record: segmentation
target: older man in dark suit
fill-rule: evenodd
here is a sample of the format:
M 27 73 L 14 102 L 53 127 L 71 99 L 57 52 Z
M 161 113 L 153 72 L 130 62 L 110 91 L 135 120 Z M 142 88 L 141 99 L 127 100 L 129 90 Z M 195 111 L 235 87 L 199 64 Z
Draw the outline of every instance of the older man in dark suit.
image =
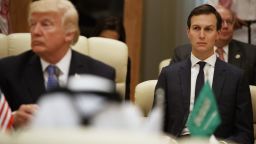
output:
M 236 67 L 224 62 L 218 58 L 214 52 L 214 46 L 215 42 L 218 38 L 222 20 L 219 14 L 215 9 L 215 8 L 209 5 L 202 5 L 192 10 L 187 21 L 187 31 L 188 37 L 191 43 L 192 49 L 190 57 L 182 61 L 170 65 L 162 69 L 156 87 L 156 91 L 159 89 L 163 89 L 165 94 L 165 108 L 164 131 L 172 135 L 179 137 L 191 134 L 186 125 L 189 115 L 193 109 L 196 98 L 198 96 L 197 91 L 199 85 L 197 81 L 209 79 L 208 80 L 214 92 L 221 118 L 221 123 L 213 134 L 218 138 L 233 141 L 238 143 L 249 144 L 253 143 L 252 107 L 249 86 L 246 79 L 243 74 L 243 71 Z
M 219 12 L 223 20 L 219 38 L 215 43 L 215 47 L 217 55 L 223 57 L 222 61 L 223 60 L 228 63 L 232 64 L 244 70 L 247 78 L 250 85 L 256 85 L 256 46 L 248 44 L 235 40 L 232 39 L 234 30 L 234 22 L 235 20 L 234 16 L 231 11 L 219 5 L 217 6 L 216 7 L 217 11 Z M 186 44 L 178 47 L 175 49 L 173 57 L 171 63 L 174 63 L 182 60 L 188 58 L 191 52 L 191 46 L 190 44 Z M 223 53 L 221 54 L 217 54 L 221 52 Z
M 28 123 L 33 116 L 34 112 L 39 108 L 35 104 L 41 95 L 48 90 L 58 86 L 62 86 L 66 84 L 69 76 L 77 74 L 92 74 L 113 80 L 115 79 L 115 72 L 113 68 L 103 63 L 89 57 L 83 55 L 71 50 L 71 45 L 76 43 L 79 37 L 78 16 L 76 9 L 71 2 L 64 0 L 40 0 L 32 3 L 30 7 L 29 20 L 31 36 L 31 43 L 32 51 L 29 51 L 17 56 L 9 57 L 0 60 L 0 85 L 2 90 L 6 96 L 6 98 L 14 112 L 14 126 L 19 127 Z

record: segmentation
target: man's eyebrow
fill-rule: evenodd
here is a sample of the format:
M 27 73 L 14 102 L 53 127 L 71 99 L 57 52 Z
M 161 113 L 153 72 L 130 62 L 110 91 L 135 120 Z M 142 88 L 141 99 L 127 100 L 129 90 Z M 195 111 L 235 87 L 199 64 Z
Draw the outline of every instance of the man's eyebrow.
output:
M 190 26 L 195 27 L 208 28 L 213 28 L 217 26 L 213 25 L 207 25 L 201 26 L 203 25 L 194 24 L 196 25 L 192 25 Z

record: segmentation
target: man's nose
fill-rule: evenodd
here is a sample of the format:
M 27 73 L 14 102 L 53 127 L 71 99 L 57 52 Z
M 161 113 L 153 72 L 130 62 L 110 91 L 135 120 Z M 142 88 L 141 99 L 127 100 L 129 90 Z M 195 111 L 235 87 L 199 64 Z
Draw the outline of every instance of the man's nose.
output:
M 227 21 L 222 21 L 222 28 L 224 28 L 228 27 L 228 25 Z
M 201 38 L 204 38 L 205 37 L 205 33 L 204 30 L 201 30 L 199 34 L 200 39 Z
M 31 33 L 34 34 L 40 34 L 41 30 L 41 28 L 40 24 L 35 24 L 31 29 Z

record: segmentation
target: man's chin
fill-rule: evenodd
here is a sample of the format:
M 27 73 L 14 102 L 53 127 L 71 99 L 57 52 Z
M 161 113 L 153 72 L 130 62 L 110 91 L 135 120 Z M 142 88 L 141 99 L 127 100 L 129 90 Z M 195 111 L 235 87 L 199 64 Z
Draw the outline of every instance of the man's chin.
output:
M 231 34 L 221 34 L 219 37 L 219 39 L 227 40 L 231 38 L 229 37 L 233 37 L 229 35 Z
M 213 45 L 212 48 L 208 48 L 210 47 L 206 45 L 204 46 L 198 46 L 196 49 L 197 52 L 203 53 L 207 53 L 212 50 L 213 50 Z
M 208 49 L 206 45 L 199 45 L 201 46 L 197 46 L 197 50 L 200 51 L 206 51 Z
M 32 46 L 32 51 L 35 53 L 41 53 L 45 51 L 45 47 L 34 46 L 33 48 Z

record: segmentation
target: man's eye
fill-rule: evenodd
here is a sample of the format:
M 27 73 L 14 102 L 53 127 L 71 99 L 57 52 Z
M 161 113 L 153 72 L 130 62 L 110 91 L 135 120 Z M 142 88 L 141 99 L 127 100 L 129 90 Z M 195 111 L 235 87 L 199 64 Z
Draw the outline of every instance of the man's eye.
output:
M 197 30 L 196 31 L 200 30 L 200 27 L 193 27 L 193 30 Z
M 50 26 L 51 26 L 51 23 L 47 22 L 43 22 L 42 25 L 43 26 L 47 26 L 45 27 Z
M 30 27 L 35 26 L 37 24 L 34 22 L 30 22 Z
M 205 31 L 209 32 L 214 30 L 211 28 L 205 28 Z
M 51 27 L 53 24 L 53 22 L 46 20 L 47 21 L 44 21 L 40 24 L 44 27 Z

